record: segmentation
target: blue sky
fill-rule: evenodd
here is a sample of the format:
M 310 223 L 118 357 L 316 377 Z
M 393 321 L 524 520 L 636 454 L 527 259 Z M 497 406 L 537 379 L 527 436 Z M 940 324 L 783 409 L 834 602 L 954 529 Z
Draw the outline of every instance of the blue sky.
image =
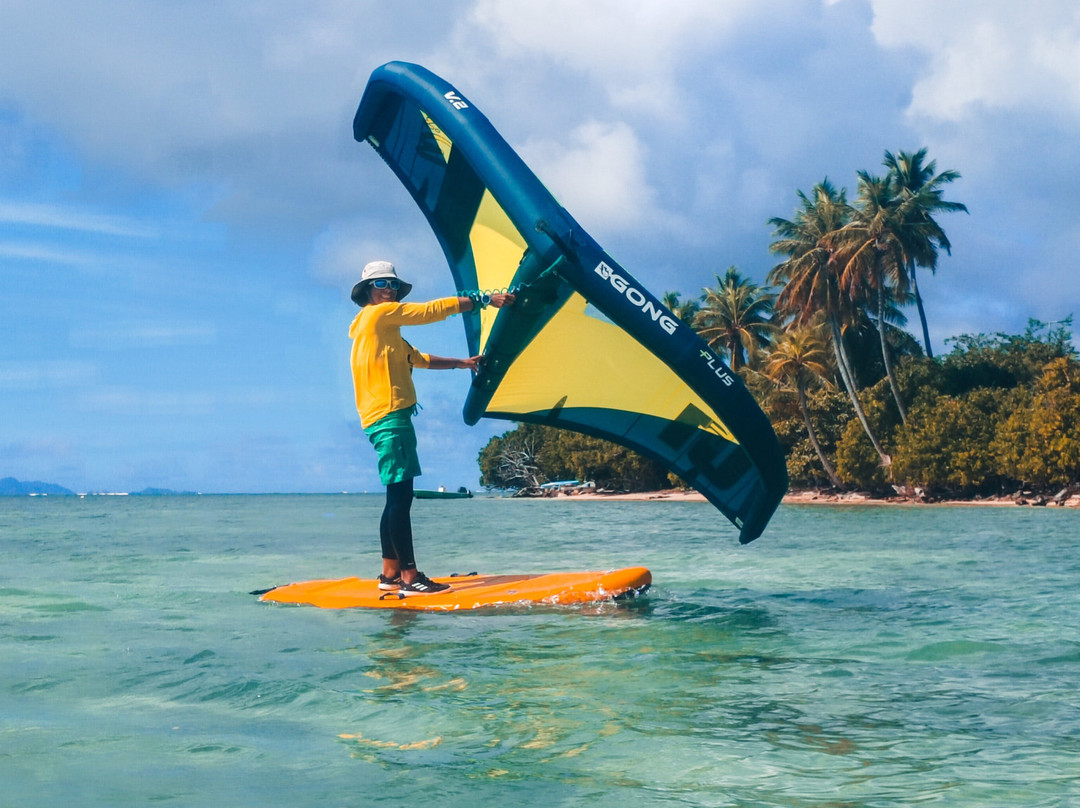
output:
M 51 481 L 78 490 L 137 490 L 147 486 L 214 492 L 379 490 L 372 455 L 355 418 L 348 367 L 349 290 L 368 259 L 389 258 L 414 285 L 417 300 L 453 293 L 443 259 L 420 214 L 373 151 L 351 139 L 351 119 L 371 70 L 394 58 L 423 64 L 454 84 L 481 109 L 574 216 L 649 289 L 696 295 L 731 264 L 761 282 L 771 265 L 769 217 L 792 215 L 797 191 L 828 177 L 854 194 L 856 170 L 880 171 L 883 152 L 927 147 L 939 166 L 962 172 L 948 194 L 971 210 L 942 219 L 954 250 L 922 284 L 935 348 L 956 333 L 1022 331 L 1029 316 L 1052 322 L 1080 312 L 1080 146 L 1080 9 L 1073 1 L 951 0 L 725 0 L 518 0 L 128 3 L 17 1 L 0 3 L 0 476 Z M 459 413 L 469 379 L 465 371 L 417 373 L 423 487 L 477 485 L 476 453 L 504 423 L 465 427 Z M 466 350 L 459 320 L 414 331 L 410 340 L 433 353 L 458 356 Z

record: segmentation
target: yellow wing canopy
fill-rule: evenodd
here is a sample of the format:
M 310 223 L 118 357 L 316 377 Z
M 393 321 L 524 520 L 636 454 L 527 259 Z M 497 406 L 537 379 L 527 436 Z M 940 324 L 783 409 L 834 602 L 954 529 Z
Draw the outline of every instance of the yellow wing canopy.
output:
M 561 207 L 479 111 L 453 87 L 420 66 L 391 62 L 373 73 L 354 120 L 355 138 L 371 144 L 403 183 L 426 216 L 446 256 L 458 290 L 485 292 L 510 289 L 518 296 L 513 308 L 477 310 L 463 316 L 470 352 L 486 357 L 464 404 L 464 418 L 470 425 L 482 417 L 542 423 L 612 440 L 659 460 L 702 493 L 740 529 L 740 541 L 749 542 L 761 534 L 788 486 L 784 456 L 769 422 L 740 381 L 708 346 L 619 265 Z

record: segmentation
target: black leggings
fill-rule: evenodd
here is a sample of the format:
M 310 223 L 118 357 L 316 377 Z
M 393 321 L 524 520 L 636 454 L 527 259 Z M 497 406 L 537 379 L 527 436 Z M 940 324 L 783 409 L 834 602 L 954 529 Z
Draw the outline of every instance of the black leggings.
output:
M 380 524 L 380 536 L 383 558 L 398 561 L 402 570 L 414 569 L 416 565 L 414 555 L 410 511 L 413 499 L 413 479 L 410 479 L 387 485 L 386 492 L 386 502 Z

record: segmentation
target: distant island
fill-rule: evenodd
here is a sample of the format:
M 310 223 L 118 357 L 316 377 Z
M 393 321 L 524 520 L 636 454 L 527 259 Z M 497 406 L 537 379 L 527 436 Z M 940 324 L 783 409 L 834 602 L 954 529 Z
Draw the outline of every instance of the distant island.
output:
M 21 481 L 13 477 L 0 478 L 0 496 L 84 496 L 57 484 L 36 481 Z M 178 491 L 162 488 L 148 487 L 136 492 L 89 492 L 90 495 L 101 495 L 115 493 L 122 493 L 133 496 L 195 496 L 198 492 Z
M 56 484 L 34 481 L 20 481 L 12 477 L 0 478 L 0 496 L 20 496 L 41 495 L 64 496 L 74 496 L 75 492 Z

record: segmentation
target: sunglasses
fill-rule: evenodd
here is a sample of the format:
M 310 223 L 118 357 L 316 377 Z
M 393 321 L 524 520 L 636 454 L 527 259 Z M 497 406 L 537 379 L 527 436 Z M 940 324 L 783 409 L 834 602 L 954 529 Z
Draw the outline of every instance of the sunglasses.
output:
M 397 280 L 377 279 L 372 281 L 372 286 L 377 289 L 383 289 L 388 288 L 395 291 L 399 290 L 400 286 L 400 282 Z

